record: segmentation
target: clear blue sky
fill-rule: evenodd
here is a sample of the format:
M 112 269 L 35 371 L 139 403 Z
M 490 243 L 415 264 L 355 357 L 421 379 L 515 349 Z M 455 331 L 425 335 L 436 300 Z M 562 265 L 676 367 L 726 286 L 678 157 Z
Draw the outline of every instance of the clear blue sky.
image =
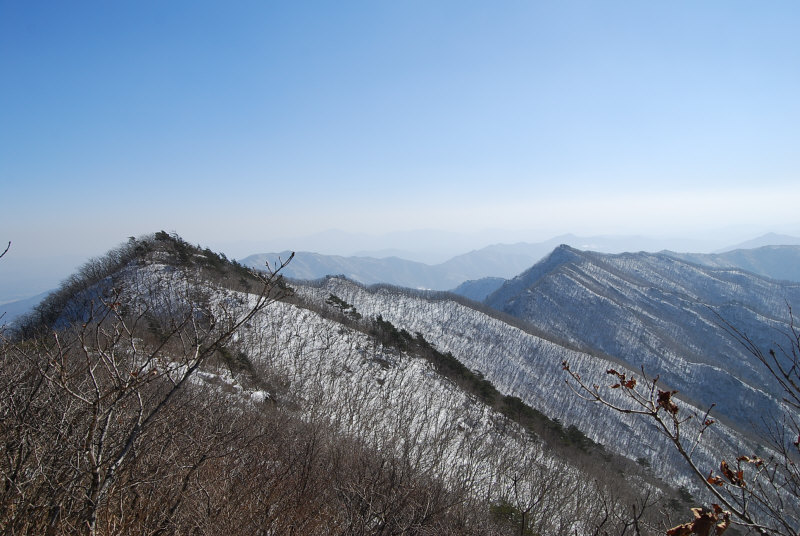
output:
M 370 234 L 425 228 L 472 232 L 487 228 L 531 231 L 531 240 L 565 232 L 683 234 L 728 227 L 800 233 L 800 3 L 727 1 L 533 1 L 207 2 L 199 1 L 73 2 L 0 0 L 0 241 L 12 240 L 14 260 L 6 262 L 6 284 L 21 264 L 34 261 L 61 266 L 101 253 L 129 236 L 165 229 L 239 257 L 252 252 L 234 243 L 285 240 L 330 229 Z

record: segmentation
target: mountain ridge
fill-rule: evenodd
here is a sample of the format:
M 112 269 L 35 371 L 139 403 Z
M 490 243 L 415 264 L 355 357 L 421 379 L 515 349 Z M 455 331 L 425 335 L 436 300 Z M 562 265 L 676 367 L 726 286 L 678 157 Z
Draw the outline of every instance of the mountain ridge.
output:
M 773 379 L 765 375 L 724 333 L 726 321 L 749 333 L 761 344 L 768 346 L 777 334 L 773 329 L 788 330 L 786 303 L 800 303 L 800 284 L 786 283 L 764 278 L 739 269 L 714 269 L 691 263 L 664 254 L 630 253 L 611 255 L 562 249 L 559 254 L 549 257 L 517 279 L 511 280 L 485 300 L 486 304 L 571 340 L 577 340 L 624 360 L 629 368 L 636 370 L 643 366 L 653 375 L 660 375 L 670 384 L 679 385 L 685 394 L 704 405 L 734 400 L 722 385 L 730 385 L 726 370 L 730 369 L 737 382 L 741 382 L 741 403 L 731 404 L 723 411 L 735 422 L 744 423 L 755 408 L 776 410 L 777 387 Z M 684 368 L 696 371 L 694 376 L 678 372 Z M 770 386 L 769 392 L 758 392 L 766 385 Z M 736 356 L 734 366 L 727 355 Z
M 294 263 L 286 268 L 286 275 L 293 278 L 311 280 L 330 275 L 342 275 L 365 284 L 387 283 L 406 287 L 439 290 L 454 290 L 463 283 L 488 278 L 511 279 L 526 271 L 561 245 L 567 245 L 576 251 L 596 251 L 588 244 L 593 238 L 583 238 L 570 235 L 564 235 L 544 242 L 536 243 L 495 244 L 455 256 L 443 262 L 431 265 L 398 257 L 364 257 L 328 255 L 305 251 L 296 252 Z M 709 266 L 739 268 L 772 278 L 800 281 L 800 246 L 779 246 L 717 254 L 679 253 L 663 249 L 659 253 Z M 289 255 L 289 250 L 278 253 L 255 254 L 241 259 L 242 265 L 261 270 L 267 262 L 272 264 Z M 614 241 L 609 239 L 605 244 L 613 250 Z M 616 254 L 630 251 L 616 249 Z M 595 246 L 601 244 L 598 236 Z M 583 243 L 582 249 L 574 245 Z
M 733 249 L 718 253 L 703 254 L 699 253 L 681 253 L 669 251 L 662 251 L 661 253 L 684 260 L 707 266 L 722 268 L 739 268 L 756 274 L 774 279 L 789 281 L 800 281 L 800 245 L 768 245 L 747 249 Z
M 723 253 L 740 249 L 753 249 L 771 245 L 800 245 L 800 237 L 793 236 L 770 232 L 752 239 L 717 250 L 713 253 Z

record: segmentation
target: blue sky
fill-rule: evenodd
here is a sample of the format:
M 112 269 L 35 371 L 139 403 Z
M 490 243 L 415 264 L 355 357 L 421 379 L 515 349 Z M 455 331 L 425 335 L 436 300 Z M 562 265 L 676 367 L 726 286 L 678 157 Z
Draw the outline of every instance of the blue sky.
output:
M 562 233 L 684 235 L 738 230 L 742 240 L 770 230 L 800 235 L 800 31 L 800 5 L 796 2 L 571 2 L 372 1 L 368 2 L 37 2 L 0 0 L 0 240 L 15 242 L 0 274 L 6 281 L 48 270 L 64 276 L 85 257 L 98 255 L 130 236 L 165 229 L 239 257 L 271 245 L 293 249 L 303 236 L 334 229 L 371 235 L 422 228 L 474 234 L 489 228 L 532 241 Z

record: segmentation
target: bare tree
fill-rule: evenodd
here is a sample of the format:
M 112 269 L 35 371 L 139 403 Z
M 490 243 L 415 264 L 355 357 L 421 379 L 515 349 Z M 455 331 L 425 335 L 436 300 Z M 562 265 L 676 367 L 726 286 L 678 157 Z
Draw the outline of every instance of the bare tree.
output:
M 701 467 L 694 455 L 697 446 L 715 422 L 710 413 L 714 406 L 703 414 L 690 412 L 681 408 L 675 399 L 677 391 L 660 388 L 658 377 L 648 377 L 643 369 L 640 376 L 609 368 L 607 374 L 613 380 L 610 386 L 589 385 L 565 361 L 562 366 L 571 379 L 566 382 L 576 394 L 587 401 L 601 404 L 616 412 L 639 415 L 655 423 L 658 430 L 676 449 L 697 481 L 710 495 L 714 501 L 709 508 L 693 508 L 694 519 L 670 529 L 667 534 L 676 535 L 723 533 L 732 523 L 757 533 L 796 536 L 800 527 L 800 424 L 800 332 L 795 325 L 792 313 L 789 308 L 789 328 L 775 344 L 777 350 L 771 349 L 764 353 L 749 336 L 723 320 L 722 326 L 770 371 L 783 391 L 784 414 L 768 416 L 766 423 L 771 433 L 767 439 L 771 454 L 764 457 L 742 452 L 733 460 L 719 460 L 719 467 Z M 624 396 L 612 399 L 603 389 L 617 390 Z

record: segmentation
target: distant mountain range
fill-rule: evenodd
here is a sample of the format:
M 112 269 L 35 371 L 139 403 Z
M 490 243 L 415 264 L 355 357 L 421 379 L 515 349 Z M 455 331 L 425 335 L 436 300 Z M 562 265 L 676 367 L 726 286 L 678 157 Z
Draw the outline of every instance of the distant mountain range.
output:
M 740 249 L 751 249 L 774 245 L 789 245 L 800 246 L 800 237 L 791 236 L 782 234 L 772 233 L 768 233 L 758 237 L 735 245 L 720 249 L 715 253 L 722 253 Z
M 740 268 L 769 278 L 791 281 L 800 281 L 800 245 L 768 245 L 750 249 L 736 249 L 722 253 L 708 254 L 663 252 L 667 255 L 684 260 L 712 267 L 723 268 Z
M 373 255 L 339 256 L 300 251 L 283 273 L 293 279 L 312 280 L 331 275 L 343 275 L 362 284 L 383 283 L 417 289 L 448 290 L 475 301 L 482 301 L 501 286 L 504 281 L 529 268 L 562 243 L 578 249 L 617 253 L 628 251 L 654 251 L 660 247 L 670 245 L 668 241 L 659 241 L 644 237 L 605 236 L 581 237 L 569 234 L 535 243 L 496 244 L 456 256 L 438 264 L 427 264 L 394 256 L 385 256 L 374 250 Z M 737 267 L 766 277 L 800 282 L 800 238 L 770 233 L 714 254 L 694 253 L 680 253 L 664 249 L 665 254 L 688 261 L 713 267 Z M 9 323 L 32 309 L 49 293 L 45 292 L 32 297 L 0 304 L 0 314 L 5 313 L 2 322 Z M 264 269 L 267 262 L 273 266 L 279 258 L 287 259 L 291 252 L 285 251 L 280 253 L 253 254 L 241 260 L 243 265 L 257 269 Z
M 363 284 L 382 283 L 418 289 L 449 290 L 479 301 L 498 288 L 502 279 L 511 278 L 532 266 L 559 245 L 565 244 L 580 250 L 592 250 L 607 253 L 620 253 L 626 251 L 654 250 L 652 240 L 634 237 L 579 237 L 572 235 L 565 235 L 542 242 L 534 243 L 497 244 L 456 256 L 440 264 L 431 265 L 395 257 L 371 257 L 326 255 L 300 251 L 285 270 L 285 275 L 294 279 L 311 280 L 330 275 L 341 275 Z M 665 250 L 667 255 L 697 263 L 717 267 L 737 267 L 771 278 L 800 281 L 800 245 L 761 248 L 745 251 L 736 250 L 718 254 L 677 253 Z M 279 258 L 287 259 L 291 252 L 285 251 L 280 253 L 253 254 L 241 260 L 242 265 L 263 270 L 266 264 L 275 265 Z M 800 244 L 800 239 L 771 234 L 752 241 L 756 243 L 772 240 L 783 242 L 795 240 Z
M 384 283 L 411 288 L 441 290 L 451 289 L 466 281 L 490 276 L 504 278 L 511 277 L 530 266 L 561 242 L 557 239 L 546 242 L 531 244 L 523 243 L 508 245 L 498 244 L 457 256 L 439 264 L 431 265 L 394 257 L 383 258 L 367 257 L 347 257 L 306 252 L 297 252 L 291 264 L 286 268 L 285 275 L 290 278 L 311 280 L 330 275 L 343 275 L 350 279 L 365 284 Z M 268 264 L 273 267 L 279 258 L 287 259 L 291 252 L 286 251 L 278 253 L 255 254 L 241 260 L 242 265 L 261 270 Z

